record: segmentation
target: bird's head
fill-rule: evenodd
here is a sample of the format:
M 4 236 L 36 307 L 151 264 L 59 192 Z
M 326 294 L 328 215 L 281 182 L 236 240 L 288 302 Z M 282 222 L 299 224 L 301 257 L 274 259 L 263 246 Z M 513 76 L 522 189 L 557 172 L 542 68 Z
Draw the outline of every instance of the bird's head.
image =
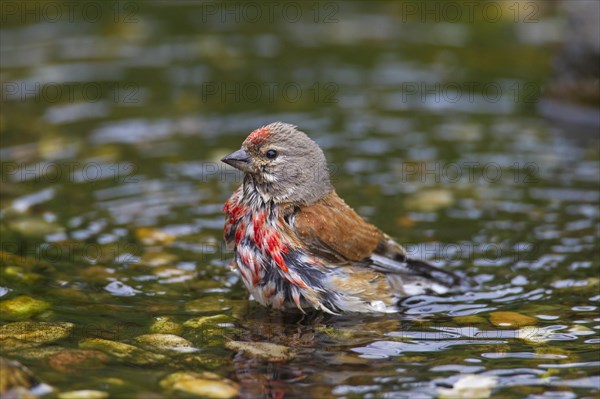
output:
M 221 161 L 226 163 L 244 172 L 265 200 L 272 200 L 277 203 L 312 204 L 333 190 L 325 156 L 319 146 L 304 133 L 300 131 L 293 125 L 281 122 L 275 122 L 255 130 L 249 135 L 243 143 L 241 149 L 222 158 Z

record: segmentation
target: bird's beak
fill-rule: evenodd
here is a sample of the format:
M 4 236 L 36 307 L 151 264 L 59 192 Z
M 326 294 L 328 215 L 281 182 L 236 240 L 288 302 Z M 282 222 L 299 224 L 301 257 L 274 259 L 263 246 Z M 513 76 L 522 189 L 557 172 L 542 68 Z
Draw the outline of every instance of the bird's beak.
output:
M 251 172 L 251 159 L 244 149 L 240 149 L 222 158 L 221 161 L 230 165 L 235 168 L 240 170 L 244 172 Z

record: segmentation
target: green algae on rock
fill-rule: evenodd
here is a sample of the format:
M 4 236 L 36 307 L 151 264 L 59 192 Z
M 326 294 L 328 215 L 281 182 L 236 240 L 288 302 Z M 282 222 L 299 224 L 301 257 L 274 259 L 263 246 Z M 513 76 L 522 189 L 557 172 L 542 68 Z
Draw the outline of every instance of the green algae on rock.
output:
M 162 316 L 154 318 L 155 320 L 149 329 L 151 333 L 164 334 L 170 334 L 179 335 L 183 330 L 183 326 L 175 321 L 171 318 L 167 316 Z
M 201 313 L 222 312 L 232 309 L 226 300 L 222 298 L 209 296 L 209 297 L 202 298 L 190 301 L 185 304 L 185 311 L 192 313 Z
M 265 342 L 254 342 L 232 341 L 228 341 L 225 345 L 226 348 L 235 351 L 239 351 L 248 356 L 260 358 L 268 361 L 279 362 L 291 360 L 297 355 L 295 353 L 291 348 L 281 345 Z
M 83 349 L 94 349 L 99 350 L 113 356 L 119 360 L 137 365 L 148 365 L 150 366 L 160 364 L 165 362 L 169 359 L 163 355 L 146 351 L 135 346 L 119 342 L 97 338 L 88 338 L 79 342 L 79 347 Z
M 0 349 L 8 351 L 15 350 L 27 347 L 32 347 L 57 341 L 68 337 L 74 328 L 74 324 L 66 322 L 45 322 L 23 321 L 6 324 L 0 327 Z
M 9 222 L 9 227 L 23 235 L 29 237 L 37 237 L 64 232 L 64 227 L 54 223 L 48 222 L 40 218 L 32 217 L 25 217 Z
M 195 329 L 211 327 L 218 327 L 223 324 L 233 323 L 235 320 L 233 317 L 226 315 L 219 314 L 221 315 L 204 316 L 192 318 L 184 322 L 183 326 L 187 328 L 191 328 Z
M 135 338 L 135 340 L 145 348 L 151 350 L 169 353 L 175 352 L 186 353 L 199 351 L 191 342 L 179 336 L 171 334 L 145 334 Z
M 182 391 L 194 395 L 216 399 L 227 399 L 235 397 L 239 395 L 239 385 L 228 379 L 220 377 L 219 375 L 209 372 L 195 373 L 197 372 L 176 372 L 165 377 L 160 383 L 161 387 L 166 389 Z
M 26 319 L 43 312 L 50 308 L 50 304 L 44 301 L 36 299 L 32 297 L 24 295 L 22 295 L 0 302 L 0 319 L 17 320 Z
M 218 370 L 221 372 L 231 367 L 233 363 L 231 357 L 219 350 L 218 353 L 212 353 L 204 351 L 200 353 L 187 354 L 177 358 L 179 364 L 185 369 L 191 369 Z
M 189 333 L 197 344 L 202 347 L 217 346 L 222 346 L 233 328 L 235 320 L 233 317 L 227 315 L 219 314 L 220 315 L 198 317 L 187 320 L 183 325 L 188 329 Z

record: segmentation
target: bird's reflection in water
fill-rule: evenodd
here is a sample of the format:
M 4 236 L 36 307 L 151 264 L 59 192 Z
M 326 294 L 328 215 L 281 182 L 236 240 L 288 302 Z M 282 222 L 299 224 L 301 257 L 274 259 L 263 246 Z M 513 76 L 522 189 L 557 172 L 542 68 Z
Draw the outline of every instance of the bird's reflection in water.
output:
M 354 346 L 367 344 L 381 337 L 382 332 L 404 329 L 401 315 L 337 316 L 316 312 L 304 314 L 300 313 L 285 313 L 264 308 L 257 304 L 252 304 L 240 318 L 240 328 L 235 339 L 247 343 L 267 342 L 291 348 L 294 358 L 286 360 L 275 360 L 263 358 L 238 351 L 233 355 L 233 379 L 239 382 L 241 387 L 240 394 L 241 398 L 327 398 L 336 396 L 331 391 L 331 386 L 346 383 L 350 380 L 366 380 L 382 374 L 381 367 L 392 366 L 391 361 L 384 359 L 378 360 L 376 365 L 372 359 L 364 359 L 349 350 Z

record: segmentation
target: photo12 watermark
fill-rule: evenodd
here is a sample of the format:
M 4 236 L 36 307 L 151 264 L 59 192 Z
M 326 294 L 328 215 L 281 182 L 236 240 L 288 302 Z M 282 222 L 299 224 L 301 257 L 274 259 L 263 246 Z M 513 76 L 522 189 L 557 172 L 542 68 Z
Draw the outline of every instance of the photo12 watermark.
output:
M 113 1 L 109 0 L 83 1 L 53 1 L 33 0 L 17 1 L 5 0 L 0 3 L 0 20 L 3 25 L 12 22 L 21 24 L 30 23 L 73 23 L 77 22 L 92 23 L 139 23 L 140 4 L 134 1 Z
M 532 104 L 537 102 L 541 95 L 542 90 L 540 85 L 534 82 L 522 82 L 518 81 L 510 82 L 499 82 L 495 81 L 485 82 L 477 81 L 434 83 L 424 82 L 408 81 L 402 83 L 400 87 L 401 99 L 401 103 L 465 103 L 470 104 L 482 102 L 489 103 L 498 103 L 504 101 L 508 101 L 516 103 Z
M 119 162 L 115 163 L 97 162 L 63 161 L 49 161 L 34 163 L 28 163 L 7 161 L 5 162 L 0 162 L 0 178 L 3 183 L 10 182 L 25 183 L 23 182 L 46 183 L 54 183 L 67 181 L 73 183 L 91 183 L 103 180 L 111 180 L 116 183 L 126 184 L 139 182 L 138 169 L 138 164 L 131 162 Z
M 5 263 L 10 263 L 15 255 L 42 263 L 49 264 L 54 264 L 66 262 L 71 263 L 83 261 L 88 264 L 111 263 L 122 265 L 124 264 L 139 263 L 144 250 L 144 246 L 137 243 L 122 241 L 117 241 L 108 244 L 90 243 L 79 241 L 70 241 L 67 234 L 59 233 L 61 240 L 51 242 L 45 241 L 25 246 L 19 241 L 4 240 L 0 245 L 0 262 Z
M 329 24 L 339 22 L 340 3 L 335 1 L 267 1 L 263 2 L 249 1 L 206 1 L 198 3 L 201 13 L 201 23 L 217 23 L 221 24 L 232 23 L 270 24 L 282 22 L 287 23 L 318 23 Z
M 337 95 L 339 91 L 339 85 L 333 82 L 316 82 L 309 84 L 303 84 L 296 82 L 210 82 L 202 82 L 200 89 L 202 102 L 218 102 L 223 104 L 232 103 L 266 103 L 271 104 L 281 102 L 291 103 L 306 102 L 310 102 L 316 104 L 334 104 L 338 102 Z
M 513 162 L 512 164 L 502 165 L 496 162 L 463 161 L 455 162 L 423 161 L 425 162 L 402 162 L 399 168 L 400 182 L 417 182 L 427 184 L 438 183 L 451 184 L 456 183 L 477 185 L 482 183 L 491 184 L 489 183 L 511 182 L 515 184 L 534 184 L 540 182 L 540 166 L 535 162 Z
M 403 0 L 399 2 L 402 22 L 441 23 L 473 23 L 479 21 L 490 23 L 498 23 L 504 21 L 516 23 L 538 23 L 541 11 L 537 1 L 513 1 L 509 0 L 503 1 L 407 1 Z
M 93 82 L 39 82 L 22 80 L 20 81 L 11 81 L 3 82 L 1 91 L 2 101 L 7 102 L 11 101 L 41 103 L 47 104 L 60 103 L 72 103 L 76 102 L 95 103 L 102 101 L 106 101 L 118 104 L 139 104 L 142 100 L 142 90 L 137 82 L 107 82 L 103 83 Z

